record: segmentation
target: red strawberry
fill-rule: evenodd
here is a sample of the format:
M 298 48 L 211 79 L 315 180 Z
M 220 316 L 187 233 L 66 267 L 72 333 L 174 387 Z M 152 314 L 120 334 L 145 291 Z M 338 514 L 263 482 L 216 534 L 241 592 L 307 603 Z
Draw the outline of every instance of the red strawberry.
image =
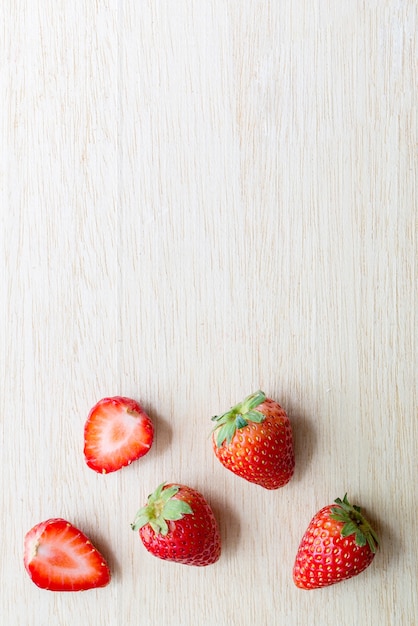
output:
M 219 559 L 221 551 L 221 541 L 217 522 L 209 505 L 200 493 L 187 486 L 162 483 L 148 498 L 147 505 L 139 510 L 132 525 L 132 530 L 139 530 L 139 534 L 146 549 L 155 556 L 161 559 L 189 565 L 202 566 L 213 564 Z
M 368 522 L 363 516 L 359 507 L 349 503 L 346 494 L 341 502 L 339 498 L 334 501 L 337 506 L 331 505 L 322 508 L 312 519 L 302 539 L 297 553 L 293 571 L 293 578 L 297 587 L 308 590 L 328 586 L 347 579 L 359 574 L 369 566 L 375 555 L 378 544 L 378 538 Z
M 118 396 L 102 399 L 91 409 L 84 430 L 84 452 L 86 463 L 91 469 L 104 474 L 118 470 L 145 455 L 150 449 L 153 443 L 154 429 L 152 421 L 137 402 L 128 398 Z
M 110 572 L 108 566 L 103 557 L 82 532 L 63 519 L 55 518 L 40 523 L 35 526 L 26 534 L 24 544 L 24 565 L 31 579 L 38 587 L 52 591 L 79 591 L 106 586 L 110 581 Z
M 278 403 L 266 397 L 261 390 L 246 398 L 239 404 L 220 416 L 215 416 L 211 419 L 216 422 L 212 437 L 213 448 L 216 456 L 225 467 L 234 473 L 252 483 L 256 483 L 267 489 L 276 489 L 285 485 L 292 477 L 295 465 L 292 432 L 290 422 L 286 413 Z

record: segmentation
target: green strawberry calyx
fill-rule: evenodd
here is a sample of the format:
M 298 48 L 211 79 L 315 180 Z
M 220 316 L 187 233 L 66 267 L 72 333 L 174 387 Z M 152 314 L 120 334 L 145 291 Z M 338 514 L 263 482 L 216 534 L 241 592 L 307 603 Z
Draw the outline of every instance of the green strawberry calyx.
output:
M 245 398 L 242 402 L 233 407 L 228 411 L 219 416 L 212 417 L 212 421 L 217 423 L 212 432 L 216 432 L 215 441 L 219 449 L 225 440 L 229 446 L 237 430 L 246 427 L 249 422 L 262 423 L 265 419 L 265 415 L 261 412 L 254 409 L 266 400 L 266 396 L 264 392 L 260 390 Z
M 360 507 L 350 504 L 347 498 L 347 493 L 342 500 L 338 497 L 334 502 L 338 505 L 332 507 L 330 516 L 333 520 L 341 522 L 344 524 L 341 530 L 341 536 L 346 537 L 351 535 L 355 535 L 355 542 L 360 548 L 368 544 L 372 554 L 376 552 L 379 542 L 377 535 L 369 523 L 361 513 Z
M 180 499 L 174 497 L 178 492 L 180 488 L 178 485 L 172 485 L 165 487 L 166 483 L 161 483 L 153 493 L 148 496 L 147 504 L 138 511 L 131 526 L 134 531 L 138 530 L 147 524 L 149 524 L 156 534 L 167 535 L 169 530 L 167 521 L 177 521 L 181 519 L 187 514 L 193 514 L 193 510 L 188 503 Z

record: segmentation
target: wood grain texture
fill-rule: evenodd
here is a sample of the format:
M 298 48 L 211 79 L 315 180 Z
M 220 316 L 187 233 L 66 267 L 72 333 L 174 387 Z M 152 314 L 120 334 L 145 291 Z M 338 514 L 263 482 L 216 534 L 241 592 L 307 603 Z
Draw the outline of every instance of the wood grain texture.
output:
M 135 625 L 226 626 L 323 624 L 409 626 L 416 624 L 417 536 L 416 272 L 417 4 L 414 0 L 258 0 L 98 1 L 6 0 L 1 3 L 1 250 L 2 254 L 0 395 L 2 434 L 2 502 L 1 617 L 7 626 Z M 296 444 L 296 474 L 290 485 L 269 493 L 226 472 L 212 455 L 209 438 L 210 418 L 260 387 L 285 407 L 292 421 Z M 299 541 L 314 511 L 346 492 L 374 519 L 383 547 L 370 568 L 357 579 L 317 592 L 302 592 L 292 585 L 291 570 Z M 148 494 L 163 480 L 181 481 L 202 491 L 212 504 L 222 529 L 223 555 L 217 564 L 201 570 L 162 562 L 148 555 L 128 525 Z M 108 588 L 74 595 L 43 592 L 30 583 L 22 564 L 23 536 L 39 520 L 61 515 L 82 528 L 107 557 L 114 575 Z M 149 456 L 106 478 L 89 470 L 82 459 L 82 430 L 89 408 L 102 396 L 118 394 L 138 398 L 156 422 L 156 441 Z

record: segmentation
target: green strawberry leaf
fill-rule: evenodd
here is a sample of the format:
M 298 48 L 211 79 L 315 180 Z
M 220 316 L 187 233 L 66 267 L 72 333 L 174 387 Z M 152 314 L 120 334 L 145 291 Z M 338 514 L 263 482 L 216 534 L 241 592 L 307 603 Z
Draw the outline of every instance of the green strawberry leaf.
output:
M 168 526 L 165 519 L 164 518 L 160 516 L 157 520 L 150 522 L 150 524 L 152 528 L 157 535 L 160 534 L 164 536 L 168 535 Z
M 166 503 L 178 492 L 179 488 L 178 486 L 173 486 L 168 488 L 164 489 L 158 499 L 162 501 L 160 502 Z
M 364 533 L 359 529 L 358 529 L 356 533 L 356 544 L 360 547 L 362 547 L 366 545 L 367 543 L 367 539 Z
M 236 419 L 235 420 L 235 428 L 238 429 L 242 428 L 248 425 L 248 421 L 241 415 L 237 415 Z
M 361 513 L 360 507 L 349 504 L 346 493 L 342 501 L 339 497 L 335 500 L 336 506 L 331 507 L 330 518 L 344 524 L 340 532 L 343 537 L 354 535 L 356 545 L 362 547 L 367 544 L 372 552 L 375 553 L 379 542 L 377 535 L 369 523 Z
M 246 414 L 254 409 L 266 400 L 265 394 L 260 390 L 245 398 L 244 401 L 235 407 L 238 411 L 238 412 L 242 414 Z
M 214 416 L 210 419 L 213 421 L 215 421 L 217 422 L 217 426 L 214 428 L 216 428 L 221 425 L 226 423 L 229 421 L 230 413 L 231 412 L 227 412 L 219 416 Z
M 346 523 L 343 527 L 341 531 L 341 535 L 344 537 L 351 536 L 349 535 L 356 534 L 358 531 L 358 527 L 356 523 L 350 521 Z
M 260 411 L 253 410 L 267 399 L 263 391 L 258 391 L 246 398 L 240 403 L 225 413 L 211 418 L 216 424 L 212 431 L 215 435 L 216 446 L 220 448 L 226 440 L 228 446 L 231 442 L 237 430 L 247 427 L 249 421 L 257 423 L 262 423 L 265 419 L 265 415 Z
M 247 420 L 253 422 L 258 423 L 262 423 L 265 419 L 265 415 L 258 411 L 252 410 L 245 414 Z
M 179 498 L 174 497 L 178 492 L 180 487 L 176 485 L 165 488 L 165 483 L 162 483 L 148 498 L 147 505 L 139 509 L 131 526 L 132 530 L 138 530 L 148 523 L 156 534 L 161 534 L 164 536 L 168 534 L 169 529 L 167 521 L 177 521 L 183 518 L 184 515 L 193 514 L 193 511 L 189 504 Z
M 235 434 L 236 430 L 235 422 L 230 422 L 223 425 L 218 431 L 216 437 L 216 443 L 218 447 L 221 447 L 223 442 L 226 440 L 229 445 L 232 439 Z
M 148 500 L 149 502 L 157 500 L 161 497 L 162 493 L 165 483 L 161 483 L 157 488 L 148 498 Z
M 135 518 L 135 522 L 130 526 L 135 530 L 141 528 L 150 522 L 149 516 L 147 513 L 145 508 L 144 508 L 139 511 L 138 512 Z M 134 527 L 135 524 L 135 529 Z
M 175 499 L 171 499 L 164 507 L 163 512 L 163 516 L 165 520 L 169 520 L 174 521 L 180 520 L 185 514 L 192 514 L 193 512 L 189 504 L 181 500 Z
M 375 553 L 377 550 L 377 539 L 376 535 L 373 530 L 374 529 L 371 529 L 372 531 L 369 536 L 366 537 L 367 542 L 372 552 Z

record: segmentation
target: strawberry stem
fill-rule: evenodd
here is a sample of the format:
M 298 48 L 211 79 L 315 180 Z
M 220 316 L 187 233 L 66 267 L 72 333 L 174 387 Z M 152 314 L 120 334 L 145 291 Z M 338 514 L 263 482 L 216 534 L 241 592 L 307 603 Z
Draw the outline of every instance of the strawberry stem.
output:
M 156 534 L 167 535 L 169 530 L 167 521 L 176 521 L 181 519 L 186 514 L 193 514 L 193 511 L 188 503 L 174 497 L 178 492 L 180 487 L 176 485 L 165 487 L 166 483 L 162 483 L 157 488 L 148 498 L 147 505 L 139 509 L 131 526 L 134 531 L 138 530 L 147 524 L 149 524 Z
M 349 504 L 346 493 L 342 501 L 339 497 L 335 500 L 336 506 L 331 508 L 331 519 L 344 523 L 341 532 L 343 538 L 354 534 L 356 544 L 361 547 L 368 545 L 373 554 L 376 552 L 379 542 L 379 540 L 376 533 L 369 523 L 361 513 L 360 507 Z
M 261 412 L 254 409 L 266 400 L 266 395 L 260 390 L 248 396 L 240 403 L 236 405 L 224 414 L 212 417 L 212 421 L 217 422 L 212 432 L 216 432 L 216 437 L 215 439 L 217 447 L 221 447 L 225 440 L 229 445 L 237 430 L 246 427 L 250 421 L 260 423 L 265 420 L 265 415 Z
M 233 408 L 241 414 L 247 414 L 255 408 L 260 404 L 266 400 L 266 396 L 264 392 L 260 390 L 252 394 L 247 397 L 240 403 Z

